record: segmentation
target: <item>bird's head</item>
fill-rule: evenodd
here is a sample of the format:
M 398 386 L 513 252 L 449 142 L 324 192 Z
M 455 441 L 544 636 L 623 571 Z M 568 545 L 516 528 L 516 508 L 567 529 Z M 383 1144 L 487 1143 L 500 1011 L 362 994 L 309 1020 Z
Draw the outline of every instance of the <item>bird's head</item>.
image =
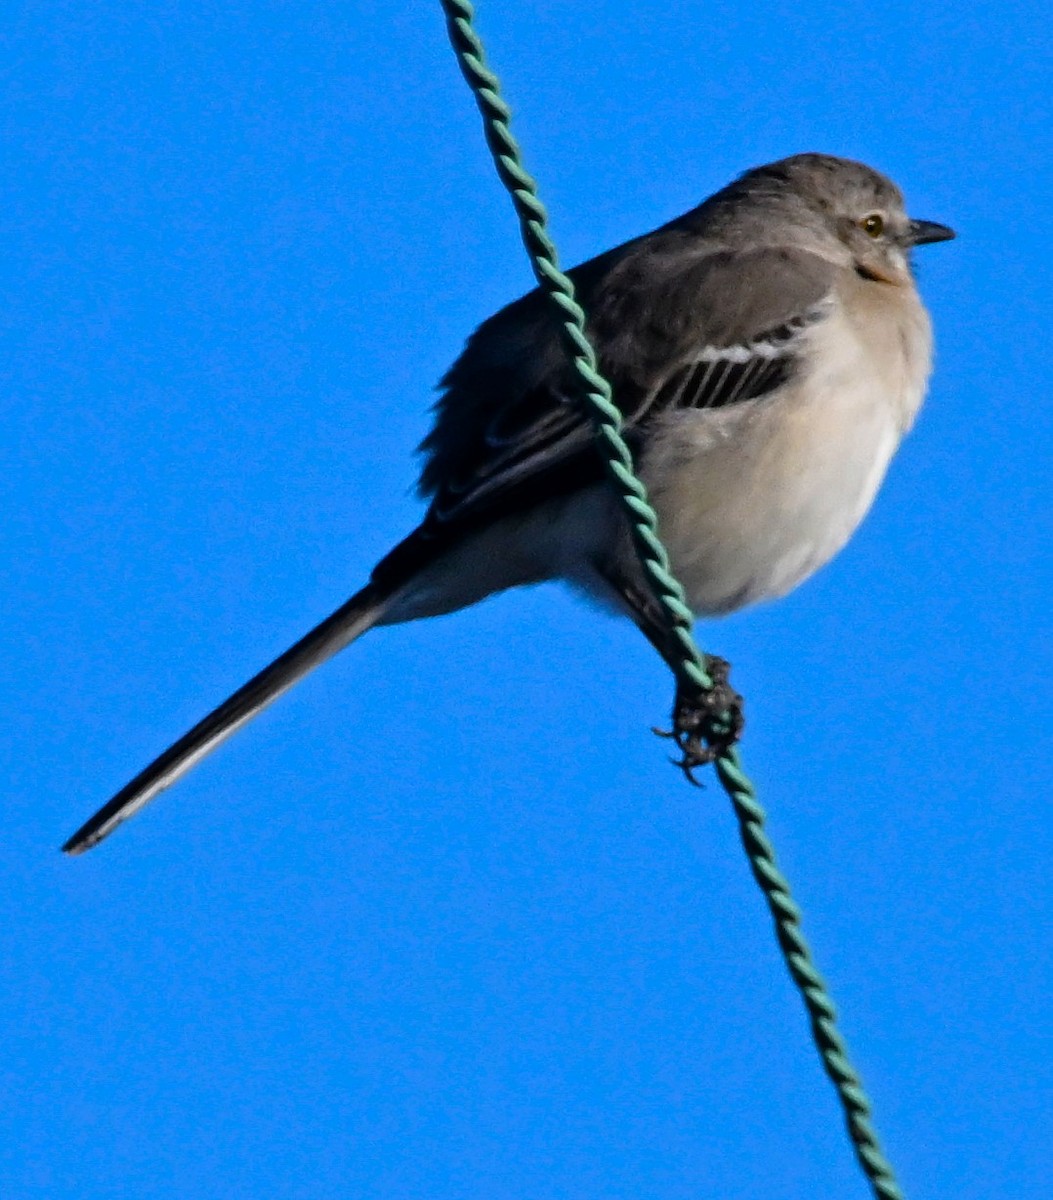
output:
M 878 283 L 901 285 L 913 283 L 909 256 L 915 246 L 952 239 L 956 233 L 946 225 L 908 217 L 900 190 L 891 180 L 860 162 L 808 152 L 751 170 L 731 187 L 741 188 L 760 203 L 769 218 L 794 224 L 812 249 L 855 269 L 859 276 Z

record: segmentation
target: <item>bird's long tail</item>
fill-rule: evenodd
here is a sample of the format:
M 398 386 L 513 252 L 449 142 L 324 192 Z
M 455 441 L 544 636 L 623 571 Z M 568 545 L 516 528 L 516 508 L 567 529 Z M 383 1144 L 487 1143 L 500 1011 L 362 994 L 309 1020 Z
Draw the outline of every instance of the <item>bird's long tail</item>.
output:
M 172 785 L 208 754 L 302 678 L 382 620 L 391 599 L 391 593 L 370 583 L 226 700 L 151 763 L 81 827 L 63 846 L 65 853 L 78 854 L 90 849 L 165 789 Z

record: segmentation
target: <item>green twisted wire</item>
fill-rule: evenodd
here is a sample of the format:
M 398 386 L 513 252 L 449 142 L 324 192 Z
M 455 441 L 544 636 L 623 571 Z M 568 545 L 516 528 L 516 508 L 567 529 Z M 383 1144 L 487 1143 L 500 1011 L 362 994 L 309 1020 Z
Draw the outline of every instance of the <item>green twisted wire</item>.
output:
M 441 0 L 457 61 L 480 109 L 487 143 L 500 178 L 511 196 L 538 284 L 557 308 L 565 343 L 579 375 L 586 409 L 595 429 L 601 455 L 628 512 L 638 555 L 681 654 L 678 662 L 669 664 L 680 678 L 707 691 L 714 684 L 692 635 L 693 618 L 657 531 L 657 517 L 634 470 L 631 454 L 621 434 L 622 419 L 585 331 L 585 314 L 575 299 L 572 281 L 559 270 L 556 248 L 546 233 L 547 215 L 537 195 L 537 184 L 523 167 L 520 149 L 509 129 L 510 110 L 501 97 L 499 80 L 486 66 L 483 46 L 473 28 L 474 8 L 467 0 Z M 871 1108 L 859 1077 L 849 1062 L 846 1044 L 836 1028 L 836 1012 L 801 929 L 801 914 L 777 865 L 773 848 L 764 831 L 766 815 L 733 747 L 715 757 L 715 770 L 734 807 L 741 839 L 754 876 L 767 901 L 787 968 L 803 999 L 823 1065 L 838 1094 L 857 1158 L 877 1200 L 904 1200 L 891 1167 L 882 1154 L 871 1120 Z

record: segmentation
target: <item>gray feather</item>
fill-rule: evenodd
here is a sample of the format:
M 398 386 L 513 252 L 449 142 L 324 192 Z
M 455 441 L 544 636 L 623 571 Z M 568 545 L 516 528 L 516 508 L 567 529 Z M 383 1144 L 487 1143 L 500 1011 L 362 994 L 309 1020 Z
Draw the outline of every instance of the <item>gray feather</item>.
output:
M 630 435 L 643 429 L 650 418 L 671 407 L 717 407 L 763 396 L 788 381 L 803 333 L 825 315 L 834 268 L 827 260 L 807 251 L 762 247 L 739 254 L 723 249 L 691 228 L 691 215 L 576 268 L 570 273 L 589 317 L 589 333 Z M 426 457 L 420 481 L 421 492 L 432 497 L 431 526 L 478 518 L 494 504 L 528 488 L 551 491 L 546 478 L 560 471 L 569 485 L 581 484 L 596 467 L 591 429 L 576 398 L 576 388 L 548 301 L 536 290 L 497 313 L 478 329 L 442 381 L 434 428 L 421 447 Z

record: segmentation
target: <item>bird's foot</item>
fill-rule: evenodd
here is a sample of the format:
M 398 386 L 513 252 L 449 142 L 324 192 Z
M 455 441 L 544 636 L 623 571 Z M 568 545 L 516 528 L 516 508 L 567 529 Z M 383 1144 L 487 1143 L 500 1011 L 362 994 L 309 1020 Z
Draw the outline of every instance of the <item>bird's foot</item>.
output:
M 680 768 L 691 783 L 701 786 L 693 773 L 697 768 L 707 765 L 725 753 L 738 741 L 744 728 L 743 699 L 729 684 L 730 663 L 718 657 L 708 656 L 707 667 L 713 686 L 706 692 L 679 681 L 672 716 L 673 728 L 669 731 L 654 729 L 657 735 L 675 740 L 681 757 L 670 760 Z

